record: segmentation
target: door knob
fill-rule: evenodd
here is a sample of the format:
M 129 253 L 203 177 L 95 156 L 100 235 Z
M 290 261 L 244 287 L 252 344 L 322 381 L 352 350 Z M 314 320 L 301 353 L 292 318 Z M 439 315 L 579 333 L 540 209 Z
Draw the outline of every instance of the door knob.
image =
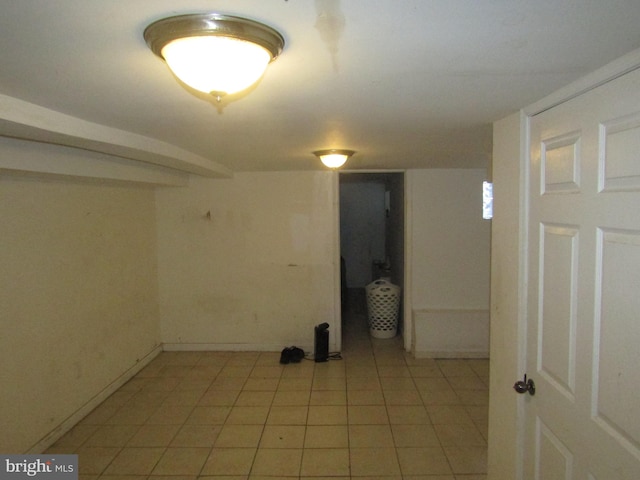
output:
M 520 394 L 528 393 L 533 396 L 535 393 L 535 384 L 532 379 L 528 379 L 525 373 L 524 379 L 516 382 L 513 387 L 516 392 Z

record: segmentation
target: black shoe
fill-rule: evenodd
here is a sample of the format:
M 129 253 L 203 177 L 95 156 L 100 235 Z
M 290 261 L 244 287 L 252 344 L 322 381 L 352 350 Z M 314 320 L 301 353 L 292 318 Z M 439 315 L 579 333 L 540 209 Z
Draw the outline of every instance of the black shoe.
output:
M 293 346 L 290 355 L 290 361 L 294 363 L 300 363 L 301 361 L 305 356 L 304 351 L 301 349 Z
M 299 363 L 303 359 L 305 355 L 303 350 L 294 346 L 290 346 L 292 347 L 287 347 L 282 350 L 280 360 L 280 364 L 287 364 L 291 362 L 295 363 Z
M 282 350 L 280 360 L 280 364 L 286 364 L 290 363 L 291 357 L 291 348 L 293 347 L 287 347 Z

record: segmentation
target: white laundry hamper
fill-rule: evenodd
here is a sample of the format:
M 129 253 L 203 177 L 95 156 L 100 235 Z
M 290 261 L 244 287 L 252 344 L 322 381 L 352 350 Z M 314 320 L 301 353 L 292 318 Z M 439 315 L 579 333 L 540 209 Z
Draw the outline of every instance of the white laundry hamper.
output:
M 384 339 L 395 337 L 397 332 L 400 301 L 400 287 L 385 279 L 379 279 L 369 284 L 365 288 L 367 300 L 368 316 L 368 322 L 371 336 Z

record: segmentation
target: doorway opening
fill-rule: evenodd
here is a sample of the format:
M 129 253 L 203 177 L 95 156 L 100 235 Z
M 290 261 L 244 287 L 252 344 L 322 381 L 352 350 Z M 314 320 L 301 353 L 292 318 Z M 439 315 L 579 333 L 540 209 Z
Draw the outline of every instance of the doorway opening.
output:
M 368 339 L 366 286 L 377 280 L 384 279 L 404 291 L 404 247 L 405 243 L 404 172 L 380 173 L 346 173 L 339 174 L 340 236 L 342 332 L 343 332 L 343 344 Z M 403 324 L 402 303 L 400 303 L 397 319 L 396 334 L 390 342 L 402 345 Z

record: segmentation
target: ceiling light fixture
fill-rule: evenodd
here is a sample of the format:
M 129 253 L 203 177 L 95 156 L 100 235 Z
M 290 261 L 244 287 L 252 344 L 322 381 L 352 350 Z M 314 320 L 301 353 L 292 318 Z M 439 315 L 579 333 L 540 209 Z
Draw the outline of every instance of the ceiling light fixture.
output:
M 219 102 L 223 96 L 239 92 L 248 88 L 261 78 L 268 64 L 280 55 L 284 46 L 284 39 L 277 31 L 263 24 L 243 18 L 213 13 L 174 16 L 157 21 L 147 27 L 144 32 L 145 41 L 154 54 L 164 59 L 175 75 L 183 82 L 196 90 L 213 95 Z
M 325 150 L 320 150 L 313 152 L 322 162 L 326 166 L 330 168 L 338 168 L 345 164 L 349 157 L 356 153 L 352 150 L 340 149 L 327 149 Z

